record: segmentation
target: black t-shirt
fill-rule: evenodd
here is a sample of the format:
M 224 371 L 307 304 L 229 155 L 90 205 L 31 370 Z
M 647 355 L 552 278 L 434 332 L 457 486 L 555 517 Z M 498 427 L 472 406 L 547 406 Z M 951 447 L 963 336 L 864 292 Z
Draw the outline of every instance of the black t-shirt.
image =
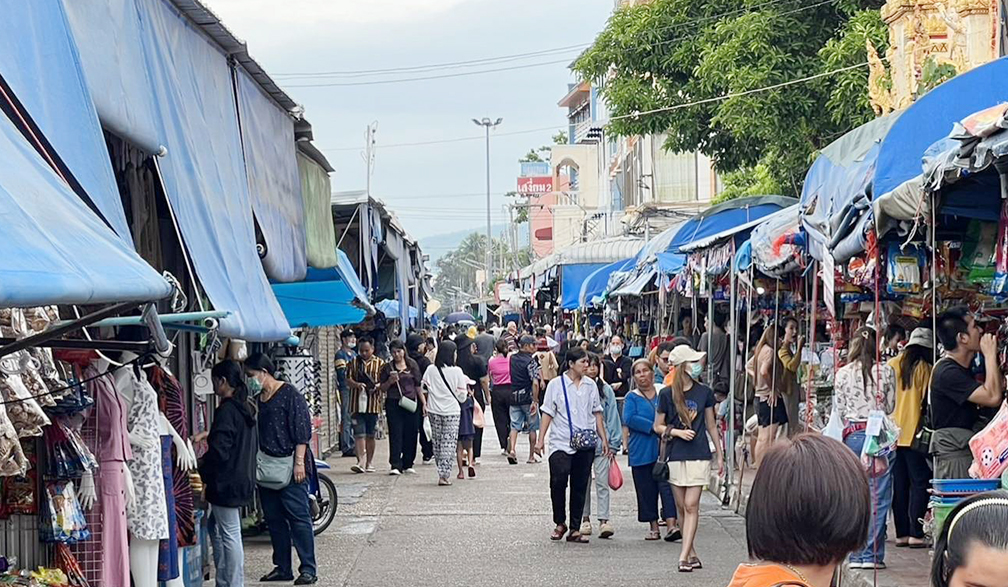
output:
M 616 397 L 623 397 L 630 391 L 630 382 L 632 375 L 632 370 L 633 360 L 625 355 L 621 355 L 618 360 L 614 361 L 611 356 L 607 355 L 603 361 L 603 377 L 604 381 L 612 386 L 615 383 L 623 383 L 619 389 L 614 388 Z
M 673 439 L 666 449 L 666 456 L 668 461 L 685 461 L 710 460 L 712 456 L 710 449 L 706 423 L 706 408 L 713 408 L 715 401 L 713 391 L 706 385 L 694 383 L 693 387 L 685 393 L 686 406 L 689 412 L 693 414 L 692 420 L 689 426 L 684 425 L 680 418 L 673 401 L 671 387 L 665 387 L 659 393 L 657 411 L 665 414 L 666 425 L 681 429 L 691 428 L 696 434 L 691 442 L 678 438 Z
M 968 398 L 980 385 L 968 370 L 951 358 L 944 358 L 935 365 L 932 374 L 930 395 L 932 419 L 935 429 L 950 428 L 972 429 L 979 418 L 979 405 L 970 402 Z
M 523 352 L 514 353 L 510 358 L 510 374 L 512 387 L 515 391 L 524 390 L 533 390 L 533 383 L 528 368 L 533 358 L 531 354 Z

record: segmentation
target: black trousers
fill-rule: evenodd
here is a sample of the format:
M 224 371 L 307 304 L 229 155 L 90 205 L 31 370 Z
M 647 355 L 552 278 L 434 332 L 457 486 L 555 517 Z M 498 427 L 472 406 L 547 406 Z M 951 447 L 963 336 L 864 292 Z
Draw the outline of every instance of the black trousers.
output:
M 659 497 L 661 501 L 661 519 L 676 519 L 677 515 L 673 492 L 670 483 L 666 481 L 658 482 L 653 477 L 654 462 L 649 464 L 631 467 L 636 495 L 639 522 L 648 523 L 659 520 Z
M 893 465 L 893 490 L 892 509 L 897 538 L 924 538 L 924 533 L 920 520 L 925 515 L 929 499 L 928 489 L 931 472 L 926 456 L 908 447 L 898 447 Z
M 386 401 L 386 415 L 388 427 L 390 453 L 389 460 L 391 468 L 402 471 L 413 467 L 416 458 L 418 434 L 420 422 L 416 413 L 412 413 L 400 407 L 397 400 L 390 400 Z
M 590 450 L 579 451 L 572 455 L 558 450 L 549 457 L 551 499 L 553 512 L 553 520 L 555 524 L 568 524 L 566 500 L 567 487 L 570 486 L 570 523 L 569 527 L 578 528 L 583 517 L 586 494 L 591 475 L 591 470 L 594 459 L 594 451 Z
M 496 433 L 501 449 L 507 449 L 509 444 L 510 422 L 509 402 L 511 397 L 512 389 L 510 384 L 493 386 L 491 393 L 491 404 L 492 416 Z

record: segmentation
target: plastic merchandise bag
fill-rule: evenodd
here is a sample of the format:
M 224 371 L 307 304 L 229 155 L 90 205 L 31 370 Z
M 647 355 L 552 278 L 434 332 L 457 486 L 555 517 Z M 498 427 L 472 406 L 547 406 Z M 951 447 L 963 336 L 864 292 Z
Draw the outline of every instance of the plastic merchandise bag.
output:
M 831 410 L 830 416 L 828 421 L 821 433 L 825 436 L 841 442 L 843 441 L 843 432 L 844 426 L 838 410 L 835 403 Z
M 50 421 L 36 401 L 24 385 L 20 375 L 0 371 L 0 396 L 6 404 L 7 413 L 17 433 L 20 438 L 42 436 L 42 428 L 49 425 Z
M 972 476 L 981 479 L 992 479 L 997 478 L 1008 469 L 1008 404 L 1002 403 L 1001 407 L 995 416 L 987 426 L 973 436 L 969 442 L 969 446 L 974 458 L 974 463 L 970 470 Z
M 615 455 L 610 455 L 610 464 L 608 476 L 608 484 L 611 490 L 615 491 L 620 489 L 623 484 L 623 476 L 616 458 Z
M 891 418 L 880 410 L 872 410 L 869 414 L 868 424 L 865 433 L 865 440 L 860 457 L 862 462 L 871 477 L 880 477 L 888 470 L 888 456 L 895 451 L 900 432 L 899 428 Z
M 909 244 L 901 249 L 899 243 L 890 243 L 888 250 L 886 267 L 887 271 L 887 289 L 890 294 L 913 294 L 918 293 L 922 290 L 923 276 L 922 267 L 926 264 L 926 252 L 919 246 L 915 244 Z
M 42 540 L 49 542 L 75 543 L 90 537 L 83 511 L 76 496 L 73 483 L 68 480 L 46 483 L 46 495 L 43 501 L 44 510 L 40 522 L 40 536 Z

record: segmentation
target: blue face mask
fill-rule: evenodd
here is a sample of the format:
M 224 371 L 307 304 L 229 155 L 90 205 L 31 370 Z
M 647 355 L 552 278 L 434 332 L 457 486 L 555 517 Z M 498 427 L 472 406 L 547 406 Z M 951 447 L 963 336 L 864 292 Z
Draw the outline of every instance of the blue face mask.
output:
M 254 396 L 259 394 L 262 390 L 262 384 L 256 378 L 252 377 L 246 377 L 246 386 L 249 390 L 250 394 Z
M 690 376 L 695 380 L 699 380 L 702 374 L 703 370 L 702 366 L 698 363 L 693 363 L 691 366 Z

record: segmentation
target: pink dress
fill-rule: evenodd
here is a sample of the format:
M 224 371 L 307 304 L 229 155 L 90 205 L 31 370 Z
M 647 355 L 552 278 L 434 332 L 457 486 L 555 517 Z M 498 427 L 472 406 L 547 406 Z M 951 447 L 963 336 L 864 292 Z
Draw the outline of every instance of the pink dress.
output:
M 126 462 L 133 458 L 128 436 L 126 414 L 122 401 L 114 386 L 114 379 L 109 375 L 90 380 L 87 385 L 96 402 L 97 434 L 97 457 L 99 464 L 99 474 L 96 482 L 102 516 L 101 569 L 102 585 L 130 585 L 130 577 L 126 518 L 125 473 Z M 84 379 L 96 376 L 97 372 L 92 368 L 84 372 Z

